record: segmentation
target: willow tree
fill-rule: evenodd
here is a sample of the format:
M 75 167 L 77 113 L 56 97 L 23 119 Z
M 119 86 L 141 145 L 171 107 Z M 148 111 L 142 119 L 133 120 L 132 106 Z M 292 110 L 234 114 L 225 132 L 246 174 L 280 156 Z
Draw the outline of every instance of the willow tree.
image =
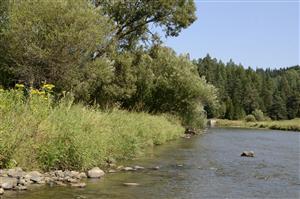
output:
M 37 2 L 36 0 L 27 0 L 25 1 L 10 1 L 9 12 L 9 28 L 3 31 L 3 35 L 10 61 L 9 67 L 19 79 L 28 83 L 39 84 L 43 81 L 47 81 L 55 84 L 62 89 L 70 89 L 93 75 L 91 74 L 84 76 L 86 71 L 96 64 L 90 64 L 92 54 L 100 45 L 104 46 L 110 41 L 112 26 L 104 15 L 99 15 L 100 9 L 98 9 L 92 4 L 85 0 L 77 0 L 75 4 L 73 0 L 42 0 Z M 101 62 L 102 65 L 106 63 Z

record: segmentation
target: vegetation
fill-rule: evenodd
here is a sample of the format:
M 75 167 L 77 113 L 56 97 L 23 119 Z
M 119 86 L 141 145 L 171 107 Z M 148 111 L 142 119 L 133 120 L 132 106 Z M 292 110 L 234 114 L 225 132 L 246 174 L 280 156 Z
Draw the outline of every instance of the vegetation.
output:
M 197 67 L 186 56 L 178 56 L 173 50 L 163 46 L 158 36 L 149 29 L 149 25 L 153 24 L 161 27 L 167 36 L 177 36 L 183 28 L 187 28 L 196 19 L 194 2 L 189 0 L 175 1 L 160 0 L 156 1 L 109 1 L 69 0 L 28 0 L 24 1 L 2 0 L 0 4 L 0 122 L 0 168 L 18 165 L 27 168 L 31 167 L 45 169 L 84 169 L 104 163 L 105 159 L 111 157 L 118 159 L 131 158 L 143 151 L 145 147 L 166 142 L 177 137 L 184 132 L 184 127 L 201 129 L 206 122 L 205 105 L 218 106 L 216 88 L 197 74 Z
M 67 95 L 58 102 L 54 104 L 50 93 L 52 86 L 48 84 L 43 86 L 42 90 L 31 89 L 26 99 L 23 94 L 23 85 L 18 85 L 18 90 L 0 90 L 0 97 L 0 167 L 19 166 L 26 168 L 38 168 L 46 170 L 53 169 L 86 169 L 98 165 L 104 164 L 107 158 L 114 158 L 119 160 L 131 158 L 142 153 L 145 147 L 160 144 L 178 137 L 182 134 L 184 130 L 178 119 L 172 116 L 164 115 L 155 116 L 140 112 L 141 113 L 117 110 L 105 111 L 100 111 L 95 108 L 72 103 L 72 96 Z
M 54 169 L 84 169 L 104 163 L 106 158 L 113 157 L 117 159 L 130 158 L 143 151 L 144 147 L 163 143 L 179 136 L 185 128 L 201 129 L 205 126 L 207 116 L 231 119 L 246 119 L 249 126 L 255 121 L 265 120 L 269 117 L 273 119 L 292 119 L 300 116 L 300 67 L 296 66 L 288 69 L 270 70 L 259 70 L 246 69 L 232 62 L 225 64 L 209 57 L 192 61 L 186 56 L 178 55 L 171 49 L 163 45 L 158 35 L 150 30 L 151 24 L 160 27 L 167 36 L 176 36 L 196 20 L 195 5 L 192 0 L 171 1 L 167 0 L 146 1 L 134 0 L 128 1 L 92 0 L 48 0 L 28 0 L 24 1 L 0 0 L 0 157 L 0 167 L 18 166 L 40 168 L 45 170 Z
M 296 117 L 300 117 L 300 66 L 296 66 L 288 68 L 276 69 L 258 69 L 254 70 L 250 68 L 245 69 L 241 64 L 237 65 L 232 60 L 226 64 L 214 59 L 208 55 L 204 58 L 193 62 L 198 65 L 198 71 L 201 76 L 205 76 L 208 82 L 218 88 L 219 100 L 221 103 L 220 108 L 216 110 L 214 106 L 206 106 L 205 109 L 207 112 L 209 117 L 216 117 L 233 120 L 242 119 L 249 114 L 253 114 L 256 118 L 256 120 L 262 120 L 262 113 L 258 113 L 262 111 L 264 115 L 274 120 L 292 119 Z
M 244 120 L 230 120 L 218 119 L 217 122 L 217 126 L 222 127 L 230 127 L 249 128 L 259 128 L 274 129 L 279 130 L 296 131 L 300 131 L 300 119 L 298 118 L 294 118 L 296 119 L 289 120 L 271 121 L 272 120 L 267 121 L 263 121 L 247 122 Z

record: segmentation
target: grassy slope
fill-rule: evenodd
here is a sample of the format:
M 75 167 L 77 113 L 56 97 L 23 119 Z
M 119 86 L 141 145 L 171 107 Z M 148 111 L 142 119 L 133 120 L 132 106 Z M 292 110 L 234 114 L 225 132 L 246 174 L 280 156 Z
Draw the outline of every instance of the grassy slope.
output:
M 178 137 L 185 131 L 177 119 L 167 115 L 155 116 L 144 113 L 140 113 L 117 110 L 113 110 L 109 112 L 105 112 L 92 108 L 88 108 L 81 105 L 73 105 L 67 101 L 59 104 L 54 107 L 50 105 L 49 100 L 39 96 L 33 96 L 29 103 L 24 103 L 19 92 L 15 91 L 0 92 L 0 167 L 8 167 L 17 165 L 28 169 L 41 169 L 45 170 L 54 169 L 72 169 L 83 170 L 98 165 L 104 165 L 106 158 L 114 158 L 118 160 L 125 159 L 129 159 L 143 153 L 144 148 L 163 143 Z
M 261 128 L 274 129 L 281 130 L 296 131 L 300 131 L 300 118 L 298 118 L 291 120 L 271 121 L 249 122 L 246 122 L 242 120 L 224 120 L 218 119 L 217 122 L 217 126 L 224 127 L 234 127 L 253 128 Z

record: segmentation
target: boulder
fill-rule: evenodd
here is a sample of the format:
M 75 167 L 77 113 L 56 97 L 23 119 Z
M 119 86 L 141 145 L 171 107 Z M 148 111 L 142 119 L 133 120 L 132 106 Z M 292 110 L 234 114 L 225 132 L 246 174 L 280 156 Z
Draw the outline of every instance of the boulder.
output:
M 33 182 L 39 184 L 43 184 L 45 183 L 45 179 L 41 173 L 37 171 L 32 171 L 30 172 L 25 175 L 25 178 L 29 179 Z
M 2 188 L 0 188 L 0 195 L 3 195 L 4 193 L 4 189 Z
M 87 172 L 87 176 L 90 178 L 99 178 L 105 175 L 105 172 L 98 167 L 95 167 L 93 168 Z
M 16 178 L 6 177 L 0 177 L 0 188 L 1 186 L 4 190 L 8 190 L 12 189 L 17 186 L 17 182 L 18 182 Z
M 19 167 L 15 167 L 17 168 L 9 169 L 7 172 L 7 176 L 15 178 L 19 178 L 24 176 L 25 175 L 27 174 Z
M 243 151 L 241 155 L 241 156 L 246 157 L 254 157 L 254 152 L 252 151 Z

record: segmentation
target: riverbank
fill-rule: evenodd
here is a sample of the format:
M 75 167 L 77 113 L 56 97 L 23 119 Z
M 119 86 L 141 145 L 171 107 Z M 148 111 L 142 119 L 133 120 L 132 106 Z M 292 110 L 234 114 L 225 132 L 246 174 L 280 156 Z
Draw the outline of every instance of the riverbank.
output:
M 300 131 L 300 119 L 298 118 L 291 120 L 267 121 L 261 121 L 251 122 L 247 122 L 243 120 L 229 120 L 217 119 L 216 122 L 216 126 L 221 127 L 228 127 L 247 128 L 255 128 L 272 129 L 277 130 L 296 131 Z
M 24 96 L 22 92 L 15 90 L 0 92 L 0 168 L 7 168 L 20 167 L 26 171 L 35 170 L 41 171 L 60 170 L 70 170 L 85 171 L 96 166 L 105 166 L 109 160 L 113 159 L 118 161 L 121 160 L 131 159 L 142 154 L 146 148 L 161 144 L 179 137 L 184 134 L 184 130 L 178 118 L 168 115 L 152 115 L 141 112 L 132 112 L 115 109 L 105 111 L 101 110 L 96 107 L 89 107 L 78 104 L 73 104 L 71 100 L 67 97 L 58 102 L 52 102 L 51 97 L 43 94 L 35 94 L 31 96 L 30 100 L 24 100 Z

